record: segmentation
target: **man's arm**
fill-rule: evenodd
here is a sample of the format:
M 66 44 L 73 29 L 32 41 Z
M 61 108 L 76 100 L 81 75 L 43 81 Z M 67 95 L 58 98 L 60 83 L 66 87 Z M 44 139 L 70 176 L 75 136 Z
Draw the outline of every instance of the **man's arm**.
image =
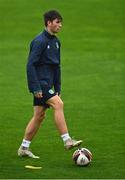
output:
M 61 70 L 60 65 L 58 65 L 55 70 L 54 79 L 54 86 L 55 92 L 59 95 L 60 95 L 61 89 Z
M 44 48 L 44 44 L 40 41 L 36 40 L 37 41 L 33 41 L 31 44 L 30 52 L 29 54 L 27 66 L 27 75 L 28 85 L 30 92 L 34 93 L 35 94 L 39 93 L 37 92 L 42 92 L 42 90 L 40 86 L 39 81 L 37 77 L 36 70 L 36 65 L 38 65 L 40 61 L 40 57 L 42 53 Z

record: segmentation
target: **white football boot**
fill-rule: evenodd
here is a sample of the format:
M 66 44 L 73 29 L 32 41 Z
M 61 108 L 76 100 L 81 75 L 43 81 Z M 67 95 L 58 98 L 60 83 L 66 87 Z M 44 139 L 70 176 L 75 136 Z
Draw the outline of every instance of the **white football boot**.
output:
M 65 141 L 64 144 L 65 149 L 69 150 L 73 148 L 74 147 L 78 147 L 80 145 L 82 145 L 80 144 L 84 141 L 81 140 L 69 139 Z
M 38 159 L 39 157 L 40 156 L 36 156 L 28 149 L 30 148 L 26 148 L 22 146 L 20 146 L 20 148 L 18 150 L 18 156 L 22 157 L 26 156 L 31 158 Z

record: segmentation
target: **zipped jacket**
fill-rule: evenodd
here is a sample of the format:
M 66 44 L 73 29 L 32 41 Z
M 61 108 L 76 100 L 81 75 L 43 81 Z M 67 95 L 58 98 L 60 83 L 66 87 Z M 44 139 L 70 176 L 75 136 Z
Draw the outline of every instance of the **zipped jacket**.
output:
M 60 42 L 56 36 L 50 34 L 45 30 L 37 36 L 33 39 L 30 45 L 30 50 L 28 58 L 27 69 L 27 76 L 29 91 L 33 93 L 41 90 L 42 92 L 42 88 L 46 85 L 50 88 L 54 87 L 56 93 L 57 91 L 60 95 L 61 79 L 60 60 L 60 46 L 61 46 Z

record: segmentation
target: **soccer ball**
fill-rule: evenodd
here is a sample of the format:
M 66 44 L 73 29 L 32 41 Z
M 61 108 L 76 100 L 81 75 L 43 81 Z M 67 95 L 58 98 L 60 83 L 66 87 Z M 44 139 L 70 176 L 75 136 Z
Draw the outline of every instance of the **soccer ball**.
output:
M 74 161 L 76 165 L 81 166 L 86 166 L 91 162 L 92 158 L 92 153 L 86 148 L 82 148 L 78 149 L 73 153 L 72 158 Z

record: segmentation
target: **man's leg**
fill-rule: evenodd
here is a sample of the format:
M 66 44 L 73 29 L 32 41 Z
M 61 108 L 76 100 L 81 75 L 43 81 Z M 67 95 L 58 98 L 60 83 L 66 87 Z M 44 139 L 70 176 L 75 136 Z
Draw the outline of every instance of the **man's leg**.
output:
M 66 148 L 67 149 L 71 149 L 73 147 L 80 145 L 82 142 L 82 140 L 76 141 L 77 140 L 72 140 L 70 136 L 69 135 L 67 125 L 65 120 L 63 107 L 63 103 L 61 99 L 58 95 L 56 95 L 54 96 L 47 101 L 47 105 L 48 103 L 54 110 L 54 117 L 56 126 L 64 142 L 64 144 Z
M 57 128 L 59 131 L 60 135 L 67 133 L 68 133 L 68 129 L 66 123 L 63 110 L 63 103 L 61 99 L 58 95 L 56 95 L 54 96 L 47 101 L 47 105 L 48 103 L 54 110 L 54 115 L 55 123 L 57 127 Z
M 35 135 L 40 127 L 41 123 L 43 120 L 45 116 L 45 112 L 46 108 L 43 106 L 34 106 L 34 114 L 32 118 L 28 124 L 25 131 L 24 138 L 20 147 L 18 151 L 18 155 L 21 156 L 28 156 L 34 158 L 39 158 L 39 157 L 34 155 L 30 150 L 29 152 L 29 147 L 32 140 Z
M 30 141 L 32 141 L 33 138 L 40 127 L 41 123 L 45 117 L 45 112 L 46 108 L 43 106 L 34 106 L 34 114 L 32 118 L 28 124 L 25 131 L 24 139 Z

